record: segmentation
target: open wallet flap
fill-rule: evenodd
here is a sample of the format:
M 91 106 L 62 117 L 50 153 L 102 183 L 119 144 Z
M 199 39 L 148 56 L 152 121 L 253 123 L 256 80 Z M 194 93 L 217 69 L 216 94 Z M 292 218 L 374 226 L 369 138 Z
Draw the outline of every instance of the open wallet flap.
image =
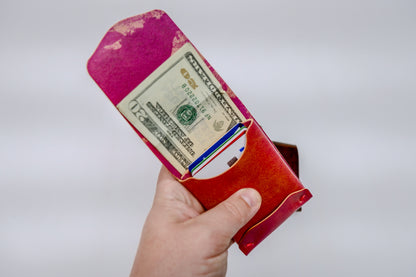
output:
M 247 254 L 294 212 L 313 196 L 305 189 L 285 160 L 244 105 L 165 12 L 158 9 L 150 12 L 129 18 L 119 22 L 107 32 L 88 62 L 87 68 L 90 75 L 125 118 L 144 142 L 174 176 L 198 199 L 205 209 L 210 209 L 241 188 L 252 187 L 259 191 L 262 197 L 262 204 L 258 212 L 234 237 L 243 253 Z M 199 179 L 192 177 L 187 167 L 193 160 L 185 155 L 179 159 L 180 152 L 171 145 L 173 138 L 159 130 L 148 114 L 140 111 L 137 107 L 142 104 L 135 102 L 139 94 L 141 98 L 152 97 L 151 89 L 166 89 L 155 85 L 162 77 L 167 72 L 187 58 L 203 82 L 217 99 L 227 113 L 228 127 L 237 122 L 243 123 L 247 130 L 245 131 L 246 144 L 240 158 L 222 173 L 207 179 Z M 153 104 L 148 101 L 147 106 L 160 120 L 171 121 L 169 127 L 183 124 L 190 129 L 197 115 L 206 111 L 200 108 L 197 112 L 190 104 L 183 105 L 175 110 L 178 119 L 172 120 L 158 103 Z M 192 86 L 191 77 L 188 71 L 182 68 L 181 73 L 188 83 Z M 217 131 L 224 129 L 222 124 L 214 125 Z M 212 144 L 219 139 L 214 137 Z M 207 111 L 205 117 L 211 116 Z M 227 101 L 233 104 L 228 106 Z M 173 163 L 172 156 L 176 159 Z

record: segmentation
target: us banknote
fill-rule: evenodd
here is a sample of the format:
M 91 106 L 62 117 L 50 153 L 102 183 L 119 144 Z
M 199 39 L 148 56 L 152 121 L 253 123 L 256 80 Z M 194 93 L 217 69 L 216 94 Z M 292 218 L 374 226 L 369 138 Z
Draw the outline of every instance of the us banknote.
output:
M 244 121 L 244 117 L 229 97 L 191 44 L 187 43 L 176 52 L 117 105 L 118 109 L 129 121 L 179 172 L 184 173 L 190 164 L 237 123 Z

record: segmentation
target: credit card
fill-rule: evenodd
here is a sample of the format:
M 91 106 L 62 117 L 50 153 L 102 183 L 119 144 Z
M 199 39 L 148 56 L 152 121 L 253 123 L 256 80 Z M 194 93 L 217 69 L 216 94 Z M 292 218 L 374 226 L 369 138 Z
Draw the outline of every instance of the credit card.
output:
M 195 168 L 197 167 L 212 155 L 213 152 L 220 147 L 230 139 L 240 128 L 245 127 L 243 124 L 239 123 L 233 127 L 214 144 L 203 153 L 202 155 L 189 165 L 189 168 L 188 168 L 191 173 L 194 172 Z
M 246 140 L 245 134 L 247 129 L 243 124 L 238 124 L 234 127 L 216 143 L 211 147 L 200 157 L 193 163 L 191 165 L 189 169 L 192 176 L 200 178 L 208 178 L 213 177 L 225 171 L 237 161 L 245 148 Z

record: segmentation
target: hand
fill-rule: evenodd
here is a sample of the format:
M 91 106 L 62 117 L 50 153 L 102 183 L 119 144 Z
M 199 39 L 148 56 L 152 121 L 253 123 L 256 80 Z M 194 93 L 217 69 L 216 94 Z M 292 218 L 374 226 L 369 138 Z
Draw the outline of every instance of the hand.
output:
M 238 191 L 226 200 L 215 207 L 205 212 L 195 197 L 172 176 L 166 168 L 162 167 L 159 175 L 154 202 L 144 225 L 141 239 L 130 277 L 140 277 L 167 276 L 171 277 L 198 276 L 225 276 L 227 265 L 227 257 L 228 249 L 232 243 L 232 238 L 238 230 L 246 224 L 257 212 L 261 203 L 261 196 L 256 190 L 247 188 Z

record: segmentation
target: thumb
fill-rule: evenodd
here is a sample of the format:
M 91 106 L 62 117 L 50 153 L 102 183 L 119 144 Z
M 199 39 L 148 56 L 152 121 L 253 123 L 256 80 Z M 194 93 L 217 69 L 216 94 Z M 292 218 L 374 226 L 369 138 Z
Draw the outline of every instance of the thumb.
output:
M 222 202 L 215 207 L 202 214 L 199 219 L 204 221 L 205 224 L 209 224 L 209 226 L 215 226 L 215 230 L 217 234 L 230 240 L 237 232 L 241 228 L 254 216 L 259 209 L 261 204 L 261 195 L 254 189 L 250 188 L 246 188 L 238 191 L 231 196 L 226 200 Z

